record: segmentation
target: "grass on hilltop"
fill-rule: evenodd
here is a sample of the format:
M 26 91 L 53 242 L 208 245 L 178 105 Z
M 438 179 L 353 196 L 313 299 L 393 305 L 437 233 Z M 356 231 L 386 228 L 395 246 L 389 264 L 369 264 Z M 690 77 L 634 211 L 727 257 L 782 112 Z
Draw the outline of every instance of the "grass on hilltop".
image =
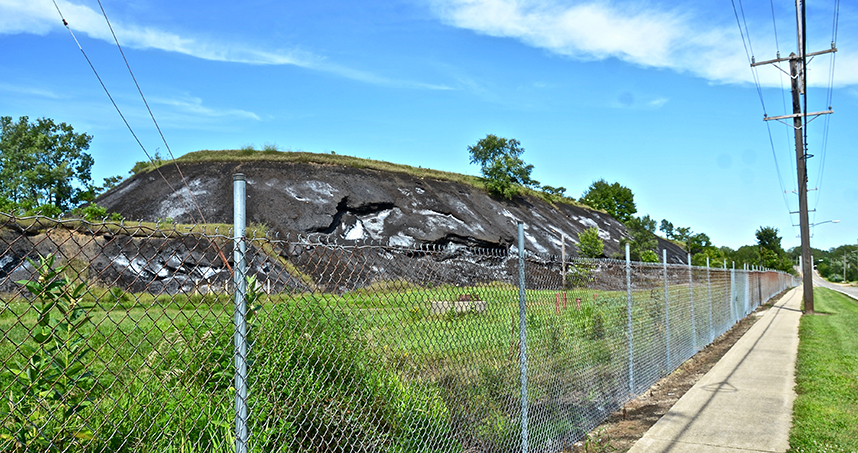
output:
M 261 150 L 257 150 L 251 145 L 238 150 L 204 150 L 188 153 L 173 160 L 156 159 L 149 162 L 138 162 L 131 171 L 135 174 L 148 172 L 169 164 L 180 163 L 253 161 L 300 163 L 310 163 L 326 165 L 334 165 L 404 174 L 416 177 L 455 182 L 481 189 L 485 189 L 485 179 L 480 177 L 382 161 L 331 153 L 327 154 L 304 152 L 281 151 L 275 146 L 267 145 Z M 557 202 L 603 212 L 578 202 L 572 198 L 549 195 L 541 191 L 522 187 L 519 191 L 523 194 L 539 197 L 550 203 Z
M 837 292 L 823 288 L 813 288 L 817 315 L 803 317 L 800 326 L 800 341 L 797 361 L 796 380 L 797 397 L 793 408 L 793 424 L 790 434 L 790 452 L 858 452 L 858 359 L 858 302 Z

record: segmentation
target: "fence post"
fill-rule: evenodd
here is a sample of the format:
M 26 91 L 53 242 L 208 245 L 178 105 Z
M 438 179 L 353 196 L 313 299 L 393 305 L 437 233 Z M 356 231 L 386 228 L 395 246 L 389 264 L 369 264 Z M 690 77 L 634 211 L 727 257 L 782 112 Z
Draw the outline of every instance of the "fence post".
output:
M 668 373 L 671 371 L 670 348 L 670 338 L 669 315 L 669 299 L 668 295 L 669 291 L 667 267 L 667 253 L 666 249 L 663 249 L 663 269 L 664 291 L 664 303 L 665 325 L 666 353 L 666 369 Z
M 629 243 L 625 243 L 625 250 L 626 272 L 627 304 L 627 319 L 628 341 L 628 347 L 629 361 L 628 365 L 629 371 L 629 389 L 630 395 L 634 395 L 635 391 L 634 383 L 633 344 L 632 301 L 631 274 L 630 246 Z
M 691 259 L 691 255 L 692 254 L 688 253 L 688 265 L 689 287 L 690 308 L 691 324 L 691 329 L 693 350 L 696 354 L 697 350 L 697 342 L 696 327 L 694 307 L 693 280 L 693 273 Z
M 710 261 L 709 257 L 706 258 L 707 278 L 707 293 L 709 309 L 709 322 L 708 327 L 709 331 L 710 343 L 714 342 L 715 337 L 713 327 L 713 315 L 711 285 L 711 278 Z
M 745 263 L 745 278 L 743 279 L 745 282 L 745 291 L 742 292 L 742 296 L 744 299 L 742 313 L 742 318 L 746 317 L 751 312 L 749 308 L 751 305 L 751 266 Z
M 246 191 L 245 175 L 237 172 L 234 176 L 234 275 L 235 291 L 234 295 L 235 307 L 234 319 L 235 329 L 234 339 L 235 347 L 234 355 L 236 396 L 235 401 L 235 453 L 246 453 L 249 436 L 247 398 L 248 389 L 247 380 L 247 335 L 246 278 L 246 243 L 244 239 L 246 224 L 246 213 L 245 209 Z
M 522 453 L 528 453 L 528 409 L 527 386 L 526 320 L 525 278 L 524 259 L 525 254 L 524 245 L 524 234 L 523 223 L 519 221 L 518 226 L 519 266 L 519 301 L 520 353 L 521 417 L 521 425 Z
M 731 321 L 731 326 L 737 322 L 737 318 L 736 311 L 737 311 L 736 302 L 734 301 L 735 281 L 735 261 L 732 262 L 732 267 L 730 271 L 730 299 Z

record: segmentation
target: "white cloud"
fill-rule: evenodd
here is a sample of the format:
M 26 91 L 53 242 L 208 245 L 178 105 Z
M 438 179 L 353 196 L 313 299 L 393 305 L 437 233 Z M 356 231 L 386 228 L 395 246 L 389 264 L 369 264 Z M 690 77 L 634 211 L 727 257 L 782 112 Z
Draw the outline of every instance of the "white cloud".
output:
M 580 60 L 601 60 L 612 58 L 645 67 L 661 68 L 690 73 L 717 83 L 740 83 L 753 81 L 739 31 L 735 24 L 709 23 L 693 14 L 686 6 L 682 12 L 675 7 L 668 8 L 647 2 L 589 0 L 584 1 L 540 0 L 428 0 L 437 16 L 447 24 L 490 36 L 516 39 L 528 45 Z M 780 77 L 776 68 L 759 68 L 762 85 L 780 87 Z M 858 72 L 837 70 L 836 83 L 840 85 L 858 84 Z M 827 67 L 810 72 L 809 85 L 827 86 Z M 838 67 L 858 67 L 858 59 L 851 54 L 838 56 Z M 759 55 L 776 55 L 773 44 L 772 49 L 754 48 Z
M 3 91 L 18 94 L 23 94 L 33 96 L 55 99 L 59 99 L 61 96 L 52 91 L 34 87 L 9 84 L 0 82 L 0 91 Z
M 241 46 L 209 42 L 190 37 L 186 37 L 167 31 L 149 27 L 114 22 L 113 27 L 122 46 L 139 49 L 153 49 L 180 53 L 207 60 L 254 64 L 293 65 L 312 68 L 320 63 L 321 59 L 307 52 L 296 51 L 274 52 L 262 51 Z M 0 34 L 30 33 L 43 35 L 62 26 L 62 22 L 52 0 L 0 0 Z M 81 32 L 93 38 L 113 42 L 113 38 L 103 16 L 98 12 L 86 6 L 71 3 L 64 0 L 57 0 L 58 5 L 73 32 Z
M 295 49 L 276 51 L 259 50 L 245 45 L 217 42 L 186 36 L 155 28 L 111 21 L 119 42 L 125 47 L 140 49 L 152 49 L 179 53 L 206 60 L 261 65 L 292 65 L 334 74 L 346 78 L 373 84 L 406 88 L 441 90 L 452 89 L 446 86 L 390 79 L 369 73 L 340 66 L 310 52 Z M 44 35 L 63 26 L 59 15 L 51 0 L 0 0 L 0 34 L 15 34 L 26 33 Z M 113 37 L 101 13 L 89 7 L 72 3 L 65 0 L 56 1 L 70 27 L 75 33 L 83 33 L 93 38 L 113 43 Z
M 259 116 L 252 112 L 238 109 L 231 109 L 219 110 L 203 106 L 202 99 L 194 97 L 187 96 L 179 99 L 155 98 L 151 100 L 154 103 L 171 106 L 182 112 L 191 113 L 198 116 L 217 117 L 235 117 L 246 118 L 256 120 L 260 120 Z

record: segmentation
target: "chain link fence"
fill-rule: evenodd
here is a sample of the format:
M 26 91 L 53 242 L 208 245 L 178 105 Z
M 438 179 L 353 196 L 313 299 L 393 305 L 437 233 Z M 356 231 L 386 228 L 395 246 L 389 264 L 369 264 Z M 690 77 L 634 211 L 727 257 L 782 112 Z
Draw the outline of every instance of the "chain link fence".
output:
M 608 260 L 561 260 L 515 248 L 486 250 L 461 247 L 398 247 L 365 243 L 345 245 L 326 242 L 324 237 L 254 237 L 239 226 L 239 248 L 231 230 L 167 225 L 91 223 L 3 217 L 0 234 L 0 450 L 16 452 L 560 452 L 777 293 L 798 283 L 792 276 L 781 273 Z

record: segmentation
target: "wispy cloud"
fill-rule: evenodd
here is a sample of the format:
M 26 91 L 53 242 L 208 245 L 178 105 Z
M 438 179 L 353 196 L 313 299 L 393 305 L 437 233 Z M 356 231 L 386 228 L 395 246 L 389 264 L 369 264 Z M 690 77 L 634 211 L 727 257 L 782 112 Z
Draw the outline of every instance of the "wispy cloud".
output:
M 257 120 L 262 120 L 257 114 L 249 111 L 237 109 L 216 109 L 204 106 L 202 99 L 189 96 L 185 96 L 180 98 L 153 98 L 152 102 L 158 104 L 170 106 L 183 113 L 190 113 L 199 116 L 203 116 L 215 118 L 230 117 L 236 117 Z
M 212 41 L 196 37 L 180 35 L 172 32 L 151 27 L 112 21 L 117 36 L 122 46 L 138 49 L 152 49 L 178 53 L 206 60 L 259 65 L 291 65 L 333 74 L 342 77 L 372 84 L 404 88 L 442 90 L 451 89 L 447 86 L 391 79 L 366 72 L 345 67 L 328 61 L 325 57 L 300 49 L 294 49 L 274 51 L 262 50 L 246 45 Z M 14 34 L 27 33 L 44 35 L 63 26 L 56 8 L 51 0 L 0 0 L 0 34 Z M 113 38 L 100 12 L 86 6 L 72 3 L 65 0 L 57 0 L 58 5 L 72 30 L 83 33 L 93 38 L 113 42 Z
M 584 1 L 540 0 L 428 0 L 437 16 L 446 24 L 491 36 L 516 39 L 528 45 L 579 60 L 601 60 L 613 58 L 644 67 L 661 68 L 687 73 L 718 83 L 740 83 L 753 81 L 739 31 L 734 24 L 710 23 L 685 7 L 681 11 L 676 7 L 665 7 L 651 2 L 590 0 Z M 776 69 L 759 72 L 763 85 L 781 86 Z M 837 83 L 841 85 L 858 83 L 858 74 L 839 71 Z M 811 84 L 826 85 L 826 71 L 818 71 L 808 80 Z M 840 56 L 838 60 L 851 67 L 856 60 L 853 55 Z M 776 54 L 772 47 L 770 55 Z
M 2 91 L 17 94 L 21 94 L 53 99 L 58 99 L 62 97 L 54 92 L 49 90 L 27 86 L 9 84 L 0 82 L 0 91 Z
M 139 49 L 153 49 L 179 53 L 206 60 L 255 64 L 290 65 L 312 68 L 324 60 L 306 51 L 293 50 L 277 52 L 263 51 L 247 47 L 206 41 L 198 38 L 183 36 L 164 30 L 151 27 L 113 22 L 114 29 L 122 45 L 127 47 Z M 0 34 L 10 34 L 27 33 L 44 35 L 63 26 L 61 19 L 52 1 L 48 0 L 0 0 Z M 57 4 L 72 30 L 76 32 L 81 32 L 93 38 L 113 42 L 113 38 L 101 13 L 86 6 L 58 0 Z

